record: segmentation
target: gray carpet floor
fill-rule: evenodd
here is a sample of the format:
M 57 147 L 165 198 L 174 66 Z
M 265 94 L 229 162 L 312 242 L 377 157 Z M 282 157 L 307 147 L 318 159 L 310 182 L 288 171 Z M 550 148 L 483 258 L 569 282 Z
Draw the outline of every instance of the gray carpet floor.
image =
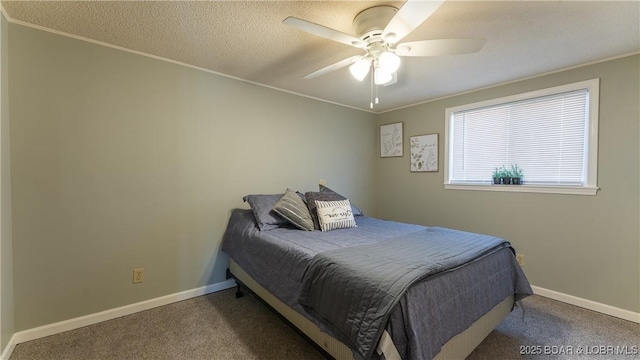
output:
M 9 360 L 107 360 L 169 359 L 173 360 L 262 359 L 323 359 L 324 357 L 269 309 L 249 293 L 239 300 L 234 297 L 236 291 L 232 289 L 191 299 L 17 345 Z M 524 320 L 522 310 L 517 308 L 500 324 L 468 358 L 472 360 L 491 359 L 640 359 L 637 349 L 640 345 L 640 325 L 538 296 L 532 296 L 524 300 L 525 309 Z M 580 345 L 589 354 L 575 355 Z M 574 354 L 566 354 L 570 345 Z M 611 349 L 607 346 L 628 348 Z M 531 355 L 538 351 L 542 354 Z

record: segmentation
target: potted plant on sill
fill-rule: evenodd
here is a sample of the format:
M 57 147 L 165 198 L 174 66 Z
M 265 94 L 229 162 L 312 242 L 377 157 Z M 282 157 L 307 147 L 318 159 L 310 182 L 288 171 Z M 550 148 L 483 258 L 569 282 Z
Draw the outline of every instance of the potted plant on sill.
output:
M 510 185 L 511 183 L 511 174 L 510 170 L 503 166 L 501 169 L 502 169 L 501 179 L 501 183 L 504 185 Z
M 510 170 L 509 170 L 504 166 L 500 166 L 502 167 L 496 168 L 494 169 L 493 176 L 493 184 L 499 185 L 498 184 L 508 185 L 511 183 L 511 179 Z
M 522 184 L 522 180 L 523 174 L 522 170 L 517 164 L 513 164 L 509 172 L 511 176 L 511 183 L 514 185 L 520 185 Z
M 493 172 L 493 183 L 494 185 L 498 185 L 501 184 L 501 179 L 503 175 L 503 168 L 500 168 L 496 167 Z

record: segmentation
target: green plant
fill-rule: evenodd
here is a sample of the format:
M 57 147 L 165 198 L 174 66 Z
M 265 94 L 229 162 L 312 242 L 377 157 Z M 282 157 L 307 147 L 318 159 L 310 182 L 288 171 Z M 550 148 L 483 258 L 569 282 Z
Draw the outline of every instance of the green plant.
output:
M 510 171 L 504 166 L 500 166 L 502 167 L 495 168 L 493 174 L 493 178 L 499 178 L 506 177 L 510 177 Z
M 523 172 L 521 168 L 516 164 L 512 164 L 510 170 L 509 169 L 510 177 L 515 178 L 522 178 L 523 174 Z
M 503 172 L 504 171 L 500 168 L 496 167 L 493 172 L 493 177 L 494 179 L 503 177 L 502 176 Z

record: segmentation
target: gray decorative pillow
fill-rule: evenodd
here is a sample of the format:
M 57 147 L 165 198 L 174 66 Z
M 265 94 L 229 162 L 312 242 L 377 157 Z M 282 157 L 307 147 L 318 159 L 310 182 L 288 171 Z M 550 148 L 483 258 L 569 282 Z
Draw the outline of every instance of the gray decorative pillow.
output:
M 323 185 L 319 185 L 319 188 L 320 192 L 328 193 L 332 193 L 336 195 L 336 199 L 334 200 L 343 200 L 347 199 L 347 198 L 337 193 L 331 189 Z M 362 211 L 352 203 L 351 204 L 352 209 L 354 217 L 355 216 L 362 216 L 364 215 Z
M 339 201 L 316 201 L 317 211 L 319 221 L 322 232 L 334 230 L 357 227 L 349 200 L 341 200 Z
M 279 201 L 273 206 L 273 211 L 277 213 L 299 229 L 310 231 L 314 230 L 314 223 L 307 206 L 302 199 L 299 194 L 288 188 L 285 193 Z
M 283 194 L 275 194 L 273 195 L 248 195 L 242 198 L 244 201 L 249 203 L 257 223 L 258 228 L 262 231 L 270 230 L 279 227 L 288 226 L 289 222 L 284 218 L 272 210 L 276 203 L 282 198 Z
M 338 194 L 327 192 L 306 192 L 305 195 L 307 206 L 312 217 L 314 224 L 314 229 L 321 230 L 320 226 L 317 213 L 316 206 L 316 201 L 334 201 L 343 200 Z

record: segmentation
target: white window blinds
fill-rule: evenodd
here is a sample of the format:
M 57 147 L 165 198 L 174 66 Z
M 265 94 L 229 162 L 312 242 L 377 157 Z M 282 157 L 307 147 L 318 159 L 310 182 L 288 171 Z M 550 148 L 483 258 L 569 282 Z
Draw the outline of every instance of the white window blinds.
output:
M 503 103 L 451 112 L 449 121 L 449 184 L 479 183 L 491 183 L 493 170 L 498 167 L 516 164 L 524 170 L 523 183 L 534 185 L 562 185 L 585 186 L 587 181 L 587 165 L 589 130 L 589 90 L 584 88 L 576 90 Z

